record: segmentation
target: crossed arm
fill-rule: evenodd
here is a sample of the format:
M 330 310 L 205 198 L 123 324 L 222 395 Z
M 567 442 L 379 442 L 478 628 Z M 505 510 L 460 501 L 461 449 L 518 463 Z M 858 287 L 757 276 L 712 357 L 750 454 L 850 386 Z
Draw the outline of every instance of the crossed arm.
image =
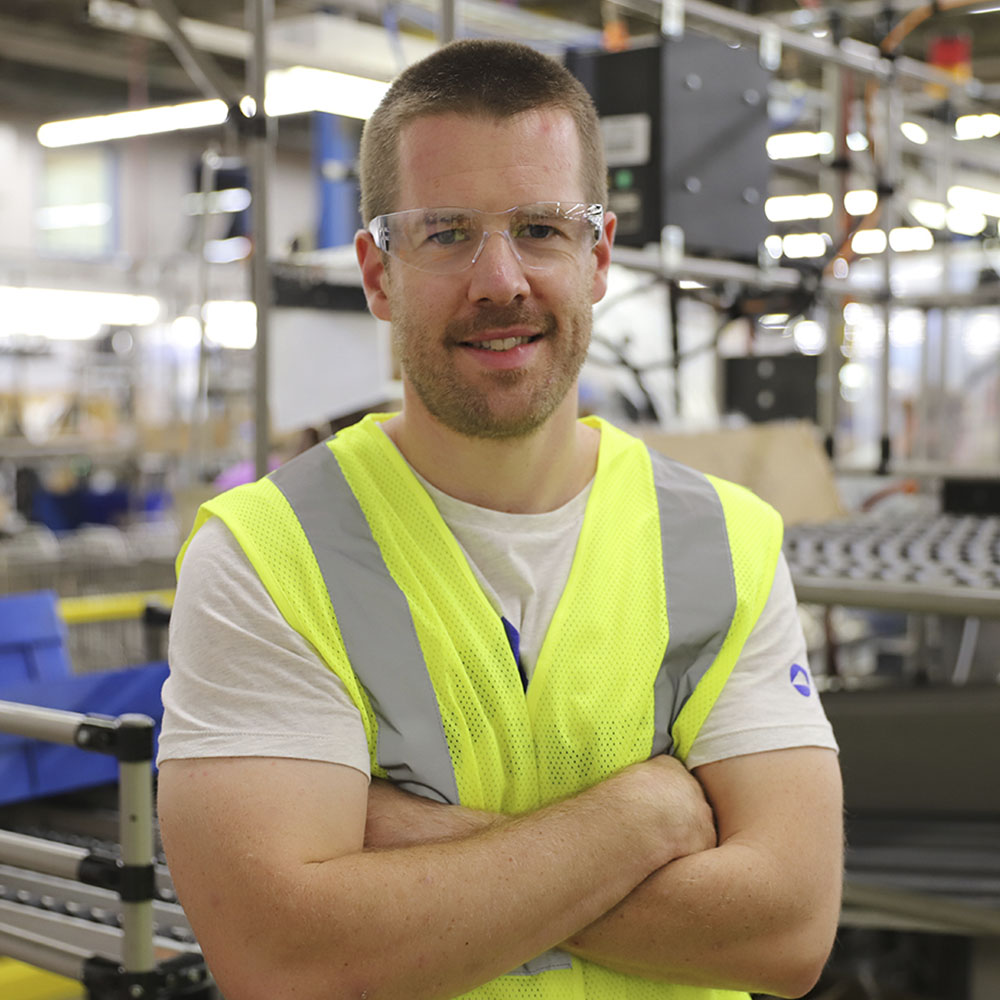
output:
M 796 996 L 810 989 L 827 957 L 839 911 L 842 838 L 839 772 L 832 751 L 802 748 L 739 757 L 701 767 L 695 779 L 673 758 L 661 757 L 634 765 L 578 796 L 528 815 L 510 818 L 426 802 L 366 779 L 352 768 L 299 760 L 236 758 L 164 762 L 160 774 L 160 826 L 175 883 L 211 967 L 229 1000 L 340 998 L 443 998 L 456 996 L 557 945 L 608 967 L 653 979 Z

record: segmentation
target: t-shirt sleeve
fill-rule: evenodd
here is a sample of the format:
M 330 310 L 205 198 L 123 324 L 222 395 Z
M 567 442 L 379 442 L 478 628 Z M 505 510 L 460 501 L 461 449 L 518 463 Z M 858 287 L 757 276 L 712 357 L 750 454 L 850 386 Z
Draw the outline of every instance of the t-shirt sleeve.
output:
M 162 692 L 164 712 L 157 759 L 235 756 L 276 756 L 325 761 L 351 766 L 370 776 L 367 742 L 361 716 L 338 677 L 327 667 L 313 646 L 286 622 L 232 534 L 219 518 L 211 518 L 192 539 L 183 560 L 170 624 L 168 656 L 170 671 Z
M 837 750 L 835 738 L 820 701 L 808 664 L 806 644 L 798 614 L 795 594 L 786 560 L 781 554 L 767 602 L 745 645 L 729 679 L 694 741 L 686 761 L 689 768 L 744 754 L 803 746 L 815 746 Z

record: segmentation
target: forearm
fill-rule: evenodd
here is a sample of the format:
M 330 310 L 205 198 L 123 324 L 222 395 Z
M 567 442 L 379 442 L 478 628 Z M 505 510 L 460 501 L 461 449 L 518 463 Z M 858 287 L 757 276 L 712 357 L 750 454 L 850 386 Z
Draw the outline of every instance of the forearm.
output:
M 233 825 L 224 802 L 209 814 L 215 827 L 161 824 L 179 891 L 210 965 L 229 1000 L 263 1000 L 356 997 L 417 999 L 454 996 L 512 970 L 595 921 L 672 856 L 690 849 L 683 843 L 690 821 L 678 825 L 676 837 L 669 830 L 671 812 L 684 813 L 681 803 L 662 793 L 665 763 L 639 765 L 574 798 L 523 817 L 484 824 L 486 829 L 412 846 L 361 847 L 361 839 L 325 857 L 319 848 L 274 851 L 275 835 Z M 240 886 L 214 872 L 218 857 L 234 858 Z M 220 844 L 216 851 L 197 853 L 201 842 Z M 181 815 L 181 802 L 170 805 L 169 815 Z M 199 866 L 184 862 L 197 855 Z
M 336 952 L 343 956 L 345 997 L 453 997 L 513 969 L 581 929 L 617 903 L 645 877 L 648 863 L 612 846 L 618 832 L 602 818 L 577 808 L 556 809 L 498 826 L 472 836 L 427 845 L 370 851 L 319 864 L 292 893 L 313 917 L 284 936 L 283 952 L 267 962 L 271 968 L 298 967 L 305 996 L 330 996 L 329 984 L 336 981 L 324 941 L 337 940 Z M 581 824 L 590 824 L 587 834 L 581 835 Z M 385 954 L 390 942 L 391 960 Z
M 619 904 L 588 927 L 568 938 L 561 946 L 565 950 L 609 968 L 651 980 L 767 993 L 779 996 L 799 996 L 810 988 L 830 947 L 835 929 L 839 883 L 820 873 L 816 877 L 824 883 L 825 899 L 818 901 L 818 893 L 790 884 L 779 860 L 752 847 L 731 842 L 714 849 L 675 860 L 651 875 Z
M 648 878 L 615 908 L 562 946 L 599 964 L 652 979 L 795 996 L 805 993 L 819 976 L 833 942 L 839 915 L 843 852 L 842 799 L 836 755 L 826 749 L 800 748 L 729 759 L 699 769 L 698 775 L 717 814 L 720 846 L 674 860 Z

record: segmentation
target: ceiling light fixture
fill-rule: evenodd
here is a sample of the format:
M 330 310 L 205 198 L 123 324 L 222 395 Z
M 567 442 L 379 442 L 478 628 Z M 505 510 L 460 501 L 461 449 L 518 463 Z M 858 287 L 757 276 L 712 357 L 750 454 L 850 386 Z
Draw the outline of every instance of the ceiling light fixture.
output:
M 227 117 L 227 108 L 222 100 L 205 100 L 46 123 L 37 130 L 38 141 L 44 146 L 53 148 L 222 125 Z M 341 73 L 294 65 L 288 69 L 271 71 L 267 76 L 265 108 L 269 116 L 314 112 L 321 112 L 362 119 L 368 118 L 388 88 L 388 83 Z M 252 101 L 244 97 L 240 107 L 249 117 L 253 114 Z
M 952 208 L 978 212 L 989 216 L 1000 217 L 1000 194 L 993 192 L 959 185 L 948 188 L 947 199 Z
M 825 193 L 813 193 L 805 195 L 796 195 L 774 196 L 766 199 L 764 209 L 767 219 L 773 222 L 828 218 L 833 212 L 833 198 Z
M 833 152 L 833 135 L 828 132 L 801 132 L 775 134 L 766 139 L 766 150 L 770 159 L 787 159 L 825 155 Z
M 15 335 L 35 335 L 54 340 L 81 340 L 95 336 L 106 326 L 143 326 L 153 324 L 160 316 L 160 302 L 152 296 L 75 290 L 9 286 L 0 286 L 0 334 Z
M 929 139 L 929 135 L 926 129 L 917 123 L 910 121 L 905 121 L 900 124 L 900 130 L 904 137 L 915 144 L 922 145 L 926 144 Z
M 875 210 L 878 204 L 878 196 L 876 191 L 867 189 L 859 189 L 846 192 L 844 196 L 844 209 L 851 216 L 867 216 Z

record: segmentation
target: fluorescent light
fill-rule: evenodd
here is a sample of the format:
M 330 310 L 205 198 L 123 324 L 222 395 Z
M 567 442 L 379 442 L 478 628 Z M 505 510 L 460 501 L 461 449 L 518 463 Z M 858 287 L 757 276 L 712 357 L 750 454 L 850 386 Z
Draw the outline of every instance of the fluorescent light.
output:
M 388 83 L 342 73 L 301 66 L 297 66 L 284 70 L 273 71 L 268 74 L 265 106 L 268 116 L 314 111 L 361 119 L 369 118 L 389 88 Z
M 925 128 L 914 122 L 907 121 L 900 124 L 900 131 L 909 141 L 922 146 L 928 142 L 929 136 Z
M 955 137 L 960 140 L 971 140 L 994 137 L 1000 134 L 1000 115 L 993 113 L 978 115 L 973 114 L 960 116 L 955 123 Z
M 786 257 L 795 259 L 820 257 L 824 256 L 827 250 L 827 241 L 825 235 L 821 233 L 807 233 L 805 234 L 790 234 L 785 236 L 782 241 L 783 252 Z
M 195 316 L 182 316 L 177 318 L 172 322 L 170 330 L 170 341 L 174 346 L 189 349 L 197 348 L 201 341 L 201 325 Z
M 891 230 L 889 236 L 889 245 L 895 252 L 902 252 L 923 251 L 932 249 L 934 245 L 934 238 L 930 230 L 922 226 L 916 227 L 899 227 Z
M 911 199 L 907 205 L 908 212 L 922 225 L 932 229 L 942 230 L 946 227 L 947 206 L 943 203 L 919 199 Z
M 273 116 L 317 111 L 362 119 L 369 117 L 390 85 L 386 83 L 356 76 L 300 66 L 269 72 L 267 76 L 265 106 L 267 114 Z M 221 125 L 227 118 L 227 108 L 222 100 L 207 100 L 48 123 L 39 127 L 37 135 L 42 146 L 57 147 L 121 139 L 142 135 Z M 246 97 L 239 102 L 244 114 L 253 115 L 253 100 Z
M 194 192 L 185 196 L 183 202 L 185 213 L 189 215 L 214 214 L 237 213 L 246 210 L 252 202 L 252 196 L 249 190 L 243 187 L 223 189 L 206 193 Z
M 252 349 L 256 342 L 256 308 L 254 303 L 249 301 L 221 300 L 215 300 L 204 303 L 203 314 L 207 339 L 220 347 L 231 349 Z
M 818 322 L 811 320 L 801 320 L 794 325 L 792 332 L 793 340 L 797 348 L 801 353 L 812 356 L 820 354 L 826 346 L 826 333 L 824 329 Z
M 682 279 L 678 281 L 678 287 L 683 290 L 689 290 L 704 289 L 708 286 L 700 282 L 689 279 Z
M 975 357 L 987 357 L 1000 351 L 1000 319 L 995 314 L 982 312 L 976 314 L 971 318 L 962 335 L 963 344 L 967 352 Z
M 40 126 L 37 132 L 38 141 L 44 146 L 51 148 L 114 140 L 144 135 L 219 125 L 226 121 L 227 111 L 225 103 L 220 100 L 204 100 L 176 105 L 157 107 L 47 123 Z
M 986 215 L 1000 217 L 1000 194 L 993 192 L 962 186 L 953 186 L 948 189 L 947 196 L 948 202 L 955 208 L 979 212 Z
M 833 135 L 828 132 L 804 132 L 797 132 L 772 135 L 766 141 L 766 148 L 768 156 L 772 159 L 785 159 L 823 155 L 831 153 L 833 149 Z
M 85 339 L 95 336 L 106 326 L 142 326 L 154 323 L 160 314 L 160 302 L 152 296 L 29 287 L 0 286 L 0 330 L 8 334 L 30 334 L 52 339 Z
M 758 316 L 758 324 L 765 329 L 783 329 L 787 324 L 790 318 L 789 313 L 771 313 Z
M 237 236 L 226 239 L 207 240 L 204 245 L 203 252 L 205 260 L 212 263 L 229 263 L 245 259 L 249 256 L 252 250 L 252 243 L 246 236 Z
M 775 196 L 766 199 L 764 209 L 766 217 L 772 222 L 828 218 L 833 212 L 833 201 L 830 195 L 823 193 L 804 195 Z
M 846 142 L 848 149 L 854 152 L 861 152 L 869 148 L 869 142 L 867 138 L 863 133 L 855 131 L 847 134 Z
M 99 227 L 105 225 L 112 217 L 111 206 L 103 202 L 81 204 L 46 206 L 39 208 L 36 212 L 36 224 L 40 229 L 51 230 Z
M 878 205 L 878 196 L 875 190 L 858 189 L 846 192 L 844 196 L 844 206 L 847 213 L 853 216 L 866 216 L 872 213 Z
M 879 229 L 870 229 L 866 230 L 860 230 L 853 236 L 851 244 L 853 252 L 860 255 L 875 254 L 884 252 L 887 246 L 887 238 L 885 232 Z
M 764 243 L 764 247 L 767 253 L 772 259 L 777 260 L 782 256 L 782 238 L 776 234 L 772 234 L 765 238 Z
M 987 219 L 984 214 L 975 210 L 952 208 L 946 212 L 946 224 L 949 231 L 962 235 L 975 236 L 983 232 L 987 225 Z

